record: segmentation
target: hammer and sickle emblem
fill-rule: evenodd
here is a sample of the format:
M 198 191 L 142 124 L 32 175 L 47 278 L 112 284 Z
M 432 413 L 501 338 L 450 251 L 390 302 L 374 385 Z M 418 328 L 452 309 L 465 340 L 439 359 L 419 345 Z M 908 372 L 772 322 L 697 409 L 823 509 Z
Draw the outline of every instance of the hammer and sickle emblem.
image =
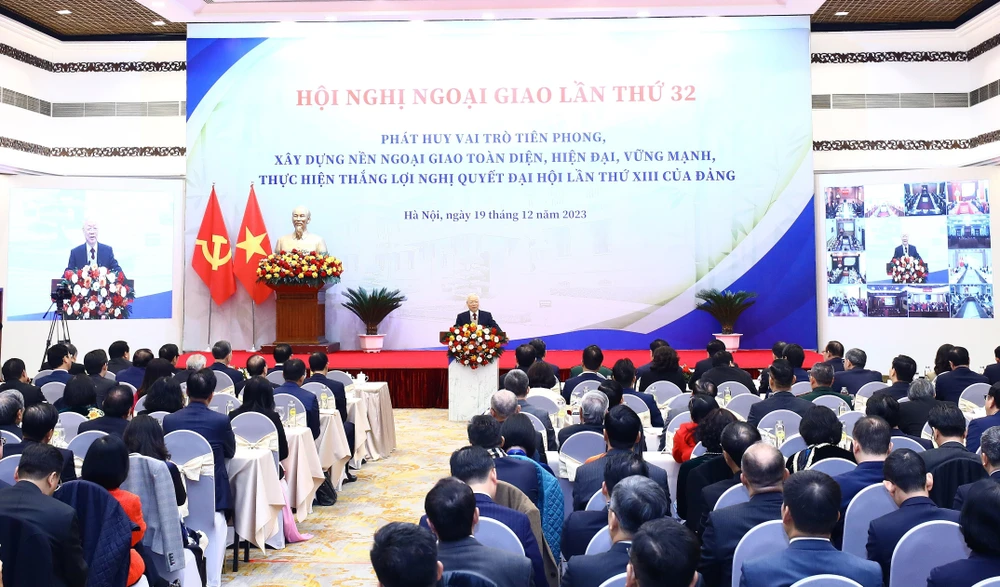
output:
M 205 258 L 212 266 L 212 270 L 215 271 L 221 266 L 229 262 L 231 258 L 231 250 L 227 252 L 223 258 L 220 258 L 221 246 L 228 243 L 227 238 L 221 235 L 212 234 L 213 250 L 211 256 L 208 250 L 207 242 L 200 239 L 195 239 L 195 245 L 199 246 L 200 244 L 202 253 Z

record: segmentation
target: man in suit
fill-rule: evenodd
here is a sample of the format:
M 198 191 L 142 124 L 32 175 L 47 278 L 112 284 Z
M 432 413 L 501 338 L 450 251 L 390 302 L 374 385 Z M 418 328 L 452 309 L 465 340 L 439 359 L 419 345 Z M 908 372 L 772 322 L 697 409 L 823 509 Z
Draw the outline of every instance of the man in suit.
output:
M 906 397 L 908 393 L 909 387 L 913 380 L 917 370 L 917 366 L 915 360 L 908 356 L 904 355 L 899 355 L 893 359 L 891 368 L 889 374 L 890 386 L 876 391 L 875 395 L 886 394 L 892 397 L 897 401 Z
M 35 443 L 24 450 L 14 475 L 16 484 L 0 491 L 0 510 L 6 515 L 36 527 L 48 537 L 51 545 L 55 587 L 83 587 L 87 584 L 88 566 L 84 558 L 78 520 L 75 510 L 70 506 L 52 497 L 60 482 L 60 471 L 63 465 L 62 455 L 52 446 Z
M 776 585 L 790 585 L 802 579 L 819 574 L 832 573 L 846 577 L 866 587 L 882 587 L 882 576 L 878 564 L 837 550 L 831 542 L 831 536 L 839 520 L 838 505 L 841 499 L 840 488 L 827 474 L 807 470 L 795 474 L 785 482 L 784 497 L 780 510 L 780 519 L 790 541 L 787 549 L 776 554 L 745 561 L 742 566 L 741 587 L 762 587 Z
M 275 367 L 268 369 L 268 374 L 275 372 L 282 372 L 285 362 L 291 358 L 293 353 L 291 346 L 284 343 L 275 345 L 272 355 L 275 361 Z
M 901 245 L 896 246 L 894 251 L 893 258 L 900 259 L 907 257 L 915 258 L 919 260 L 921 257 L 916 247 L 909 244 L 908 234 L 901 234 Z
M 933 449 L 933 445 L 930 441 L 918 436 L 911 436 L 904 433 L 899 429 L 900 417 L 900 404 L 891 395 L 882 393 L 877 393 L 868 400 L 865 410 L 867 416 L 878 416 L 887 422 L 891 428 L 891 436 L 895 438 L 898 437 L 904 437 L 914 441 L 921 445 L 925 450 L 929 450 Z
M 972 420 L 968 425 L 968 432 L 966 445 L 969 451 L 975 452 L 979 449 L 980 443 L 980 438 L 985 430 L 994 426 L 1000 426 L 1000 384 L 992 385 L 985 398 L 985 408 L 986 416 Z
M 50 445 L 55 427 L 58 422 L 59 413 L 53 405 L 46 403 L 40 403 L 25 409 L 22 418 L 22 441 L 18 444 L 4 446 L 3 456 L 5 457 L 21 454 L 30 446 L 39 444 Z M 63 458 L 63 465 L 61 469 L 61 481 L 65 483 L 77 479 L 75 468 L 74 455 L 70 450 L 58 448 L 59 452 Z
M 534 347 L 526 343 L 518 346 L 515 350 L 516 369 L 520 370 L 526 374 L 528 370 L 536 361 L 536 355 Z M 506 374 L 500 376 L 499 383 L 499 388 L 504 389 L 506 388 L 505 384 Z
M 227 511 L 233 508 L 233 500 L 226 462 L 235 455 L 236 447 L 235 436 L 227 414 L 212 411 L 209 407 L 216 384 L 215 372 L 209 369 L 204 369 L 189 376 L 187 387 L 189 405 L 177 412 L 167 415 L 162 422 L 165 435 L 176 430 L 190 430 L 199 434 L 209 442 L 213 451 L 215 475 L 216 511 Z
M 557 381 L 561 380 L 561 376 L 559 367 L 551 363 L 546 362 L 544 359 L 546 355 L 546 344 L 541 338 L 535 338 L 528 343 L 535 349 L 536 362 L 540 362 L 548 366 L 552 371 Z
M 971 552 L 969 558 L 955 561 L 932 569 L 927 581 L 927 587 L 971 587 L 982 581 L 1000 576 L 1000 520 L 997 515 L 1000 510 L 1000 485 L 984 481 L 976 485 L 969 493 L 968 498 L 962 510 L 959 521 L 965 542 Z
M 247 378 L 248 380 L 258 376 L 265 377 L 265 381 L 268 373 L 268 369 L 265 358 L 258 354 L 254 354 L 247 358 L 246 365 Z M 272 387 L 272 389 L 277 387 L 279 385 L 268 380 Z
M 499 390 L 490 397 L 490 414 L 497 422 L 501 424 L 521 410 L 516 397 L 512 392 L 505 390 Z M 540 432 L 535 431 L 535 454 L 528 456 L 541 463 L 547 463 L 545 456 L 544 445 L 544 440 Z
M 355 447 L 355 424 L 347 420 L 348 415 L 347 410 L 346 391 L 343 383 L 329 379 L 327 375 L 329 370 L 329 359 L 326 353 L 319 352 L 310 354 L 309 365 L 312 375 L 305 379 L 305 383 L 319 383 L 326 386 L 333 400 L 334 406 L 341 418 L 352 454 Z
M 880 483 L 884 480 L 883 465 L 891 450 L 891 428 L 885 420 L 876 416 L 867 416 L 857 421 L 852 432 L 853 443 L 852 447 L 857 467 L 851 471 L 837 475 L 834 479 L 840 487 L 841 493 L 840 511 L 842 515 L 853 498 L 864 488 L 874 484 Z
M 688 386 L 691 392 L 695 392 L 695 384 L 701 379 L 702 375 L 713 367 L 713 358 L 715 354 L 726 350 L 725 343 L 716 339 L 714 339 L 708 343 L 706 349 L 708 357 L 697 362 L 691 376 L 688 381 Z
M 599 587 L 607 580 L 626 571 L 629 561 L 629 553 L 633 537 L 644 523 L 670 515 L 670 503 L 661 487 L 649 478 L 641 476 L 631 476 L 620 481 L 612 491 L 607 517 L 612 546 L 610 550 L 599 554 L 576 556 L 569 561 L 560 587 Z
M 125 369 L 116 373 L 116 383 L 129 383 L 138 390 L 142 385 L 145 374 L 146 367 L 154 357 L 152 351 L 147 348 L 141 348 L 134 353 L 132 365 Z
M 761 523 L 781 518 L 782 488 L 785 480 L 788 476 L 784 458 L 777 449 L 765 443 L 756 443 L 745 452 L 741 464 L 741 481 L 750 495 L 750 501 L 710 512 L 704 530 L 699 568 L 707 587 L 725 587 L 732 583 L 733 556 L 738 543 L 749 530 Z
M 937 399 L 957 403 L 963 391 L 969 386 L 976 383 L 989 383 L 988 377 L 974 372 L 969 368 L 970 359 L 968 350 L 963 347 L 956 346 L 948 352 L 948 360 L 952 371 L 940 374 L 935 382 Z
M 370 554 L 370 560 L 380 587 L 412 586 L 417 587 L 435 587 L 443 574 L 443 565 L 438 559 L 438 549 L 434 535 L 427 529 L 415 524 L 399 522 L 390 522 L 376 531 Z
M 731 476 L 725 479 L 706 484 L 705 473 L 710 470 L 705 467 L 698 467 L 692 471 L 687 482 L 688 490 L 687 519 L 684 524 L 700 537 L 709 514 L 713 511 L 718 500 L 725 491 L 741 483 L 741 464 L 743 456 L 750 446 L 761 441 L 760 431 L 744 422 L 733 422 L 723 429 L 721 440 L 723 452 L 721 459 L 727 466 Z
M 795 381 L 794 369 L 786 359 L 778 359 L 772 363 L 768 370 L 769 374 L 769 386 L 772 391 L 770 397 L 755 404 L 751 408 L 747 420 L 750 425 L 756 428 L 763 417 L 773 411 L 780 410 L 790 410 L 802 416 L 815 404 L 795 396 L 790 391 Z
M 207 364 L 207 360 L 204 355 L 197 353 L 188 356 L 185 367 L 174 375 L 174 379 L 179 383 L 186 384 L 190 375 L 199 371 L 205 368 Z
M 845 370 L 844 345 L 838 341 L 834 340 L 828 342 L 822 353 L 824 361 L 823 362 L 833 368 L 834 372 L 841 372 Z
M 566 381 L 563 387 L 562 394 L 567 404 L 571 403 L 571 394 L 576 385 L 584 381 L 596 381 L 601 382 L 605 380 L 605 376 L 598 373 L 602 366 L 603 358 L 603 351 L 596 345 L 589 345 L 584 349 L 582 354 L 583 364 L 583 372 L 576 376 L 572 377 Z
M 536 506 L 539 501 L 539 490 L 538 477 L 535 465 L 529 462 L 508 456 L 502 447 L 503 441 L 500 431 L 500 425 L 493 417 L 485 415 L 478 415 L 473 417 L 467 427 L 467 434 L 470 445 L 482 448 L 488 452 L 494 460 L 494 465 L 498 479 L 514 486 L 524 493 Z
M 68 370 L 71 376 L 74 376 L 85 373 L 85 366 L 77 362 L 78 350 L 76 346 L 71 343 L 66 343 L 71 364 Z
M 67 345 L 61 343 L 57 343 L 49 347 L 46 353 L 46 364 L 52 371 L 51 373 L 35 380 L 35 384 L 39 389 L 46 384 L 52 382 L 67 383 L 71 377 L 69 370 L 72 364 Z
M 108 371 L 108 361 L 106 353 L 103 349 L 96 349 L 87 353 L 84 358 L 84 366 L 87 374 L 94 384 L 96 389 L 97 405 L 101 407 L 109 390 L 115 386 L 115 381 L 110 379 L 105 376 Z
M 889 584 L 891 558 L 896 546 L 904 534 L 919 524 L 930 521 L 942 520 L 958 522 L 958 511 L 939 508 L 930 498 L 929 493 L 934 482 L 933 476 L 928 471 L 920 454 L 908 449 L 902 449 L 894 452 L 887 457 L 884 463 L 884 486 L 899 509 L 876 519 L 871 522 L 868 529 L 867 558 L 878 563 L 882 570 L 884 585 Z
M 98 223 L 93 220 L 85 220 L 83 227 L 85 243 L 71 249 L 66 269 L 73 271 L 89 266 L 93 268 L 104 267 L 111 271 L 120 271 L 121 269 L 115 257 L 111 246 L 98 242 Z
M 988 382 L 992 385 L 1000 381 L 1000 345 L 994 349 L 995 363 L 985 367 L 983 375 L 987 378 Z
M 802 399 L 811 402 L 820 397 L 827 396 L 835 396 L 845 401 L 852 410 L 854 405 L 853 400 L 853 395 L 837 393 L 832 390 L 832 385 L 834 378 L 834 369 L 830 364 L 825 362 L 813 365 L 809 372 L 809 379 L 812 391 L 799 397 Z
M 697 536 L 669 516 L 644 523 L 633 539 L 627 568 L 626 587 L 695 587 L 700 579 L 697 569 L 700 558 Z
M 632 451 L 634 446 L 640 441 L 642 426 L 639 418 L 632 409 L 624 405 L 619 405 L 611 408 L 605 417 L 604 435 L 608 451 L 601 458 L 578 467 L 573 489 L 573 498 L 574 510 L 583 510 L 590 499 L 602 487 L 605 462 L 604 464 L 603 459 L 615 454 Z M 662 487 L 669 498 L 666 472 L 660 467 L 649 464 L 649 477 Z
M 494 582 L 499 587 L 531 587 L 535 585 L 533 566 L 528 557 L 485 546 L 472 537 L 474 527 L 478 524 L 480 515 L 475 495 L 471 487 L 454 477 L 448 477 L 437 482 L 424 499 L 427 525 L 438 538 L 438 559 L 448 571 L 466 571 L 479 574 Z
M 844 360 L 844 371 L 835 372 L 833 383 L 831 387 L 835 393 L 847 393 L 851 395 L 856 395 L 859 389 L 866 383 L 878 381 L 882 382 L 882 374 L 877 371 L 866 369 L 867 355 L 862 349 L 854 348 L 847 351 Z
M 494 328 L 499 331 L 501 330 L 499 326 L 493 318 L 490 312 L 480 310 L 480 302 L 478 294 L 468 294 L 466 302 L 468 310 L 457 315 L 455 326 L 463 326 L 467 324 L 479 325 L 486 329 Z
M 4 381 L 3 385 L 0 385 L 0 391 L 15 390 L 21 393 L 25 407 L 46 401 L 40 389 L 36 386 L 31 384 L 26 372 L 25 364 L 20 358 L 10 358 L 2 365 L 2 373 Z
M 608 525 L 608 508 L 606 504 L 602 510 L 592 510 L 574 511 L 566 519 L 563 526 L 561 545 L 561 554 L 564 560 L 570 560 L 573 556 L 584 555 L 591 540 L 604 526 Z M 604 476 L 601 492 L 605 499 L 605 504 L 610 501 L 610 497 L 616 485 L 623 479 L 633 476 L 648 477 L 648 466 L 639 455 L 631 453 L 619 453 L 605 459 Z
M 945 462 L 957 459 L 965 460 L 979 464 L 980 460 L 977 454 L 968 451 L 965 445 L 966 429 L 966 419 L 957 405 L 945 401 L 942 404 L 934 407 L 929 414 L 928 422 L 932 430 L 934 444 L 937 448 L 930 449 L 920 454 L 929 472 L 933 473 L 938 466 Z
M 306 421 L 314 439 L 320 436 L 320 417 L 318 401 L 315 395 L 300 388 L 304 382 L 306 373 L 305 363 L 300 359 L 294 358 L 284 362 L 283 373 L 285 383 L 274 390 L 276 404 L 280 406 L 279 394 L 289 394 L 300 400 L 306 409 Z
M 179 359 L 180 354 L 178 346 L 172 343 L 168 343 L 163 345 L 162 345 L 158 351 L 158 358 L 168 361 L 172 367 L 175 376 L 179 370 L 177 367 L 177 363 Z
M 505 389 L 513 393 L 517 399 L 518 408 L 519 412 L 533 415 L 541 421 L 546 431 L 547 450 L 553 451 L 558 449 L 555 432 L 548 412 L 527 402 L 527 397 L 529 389 L 529 381 L 526 372 L 519 369 L 515 369 L 507 373 L 503 384 Z
M 768 369 L 770 365 L 761 371 L 760 382 L 758 388 L 759 395 L 766 398 L 770 393 Z M 772 362 L 783 357 L 786 343 L 782 341 L 777 341 L 772 346 Z
M 103 416 L 81 423 L 78 430 L 79 433 L 96 430 L 122 438 L 129 421 L 129 417 L 132 411 L 134 400 L 134 395 L 130 388 L 123 385 L 115 385 L 106 395 L 102 404 Z
M 926 379 L 916 379 L 910 384 L 907 394 L 908 402 L 899 403 L 899 427 L 902 432 L 911 436 L 920 436 L 927 421 L 931 409 L 944 403 L 934 399 L 934 387 L 932 382 Z
M 603 435 L 604 427 L 604 419 L 609 407 L 608 396 L 599 391 L 592 391 L 584 395 L 580 406 L 582 423 L 563 427 L 558 434 L 558 442 L 561 447 L 575 432 L 590 431 Z
M 785 346 L 784 355 L 784 359 L 792 366 L 794 373 L 796 382 L 801 382 L 808 381 L 808 373 L 803 367 L 805 359 L 805 351 L 800 345 L 792 343 Z
M 132 366 L 129 355 L 129 346 L 127 342 L 123 340 L 114 341 L 109 347 L 108 352 L 109 359 L 108 366 L 108 370 L 116 374 L 119 372 Z
M 210 366 L 211 370 L 225 373 L 234 382 L 234 392 L 237 396 L 241 393 L 242 389 L 245 384 L 245 377 L 241 372 L 231 366 L 233 356 L 232 347 L 229 341 L 225 340 L 219 340 L 213 346 L 212 351 L 212 355 L 215 362 Z M 136 357 L 137 361 L 139 352 L 137 350 Z
M 649 346 L 651 360 L 657 348 L 669 346 L 668 342 L 659 338 L 652 341 Z M 650 371 L 652 364 L 652 360 L 636 369 L 636 376 L 639 380 Z
M 988 476 L 987 479 L 961 485 L 957 488 L 951 508 L 960 512 L 968 496 L 970 489 L 978 483 L 992 482 L 1000 484 L 1000 425 L 987 429 L 982 435 L 980 460 Z
M 14 434 L 18 439 L 22 438 L 22 432 L 20 425 L 24 411 L 24 403 L 23 396 L 16 390 L 11 389 L 0 392 L 0 430 Z
M 742 383 L 751 392 L 756 391 L 752 377 L 745 371 L 735 366 L 732 354 L 727 351 L 720 351 L 711 357 L 713 367 L 701 375 L 701 380 L 713 383 L 717 389 L 724 389 L 723 384 L 732 381 Z
M 647 393 L 635 391 L 636 377 L 636 371 L 633 363 L 628 357 L 617 361 L 612 370 L 614 380 L 622 386 L 623 394 L 628 394 L 637 397 L 642 400 L 649 410 L 649 418 L 651 427 L 662 428 L 664 424 L 661 411 L 653 395 Z

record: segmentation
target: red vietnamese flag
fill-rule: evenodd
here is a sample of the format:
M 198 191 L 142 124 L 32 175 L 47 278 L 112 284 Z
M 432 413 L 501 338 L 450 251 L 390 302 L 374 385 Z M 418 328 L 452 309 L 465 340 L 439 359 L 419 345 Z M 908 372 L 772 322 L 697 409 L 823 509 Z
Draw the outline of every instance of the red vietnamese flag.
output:
M 212 298 L 219 306 L 235 293 L 236 287 L 233 271 L 232 249 L 214 186 L 196 239 L 192 262 L 192 267 L 210 290 Z
M 272 249 L 266 228 L 252 184 L 242 222 L 236 240 L 236 251 L 234 259 L 234 273 L 236 277 L 250 294 L 256 304 L 261 304 L 273 291 L 266 284 L 257 282 L 257 269 L 261 260 L 272 253 Z

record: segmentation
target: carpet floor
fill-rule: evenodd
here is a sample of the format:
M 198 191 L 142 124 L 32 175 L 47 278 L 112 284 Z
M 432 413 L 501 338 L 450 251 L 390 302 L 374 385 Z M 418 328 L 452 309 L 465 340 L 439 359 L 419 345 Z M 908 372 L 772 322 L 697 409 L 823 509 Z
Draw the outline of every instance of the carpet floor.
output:
M 288 545 L 283 551 L 268 551 L 267 556 L 252 548 L 250 565 L 241 563 L 239 573 L 232 573 L 228 556 L 222 583 L 228 587 L 372 587 L 376 580 L 370 564 L 369 551 L 375 530 L 389 522 L 400 521 L 416 523 L 423 513 L 423 498 L 435 482 L 449 474 L 449 459 L 451 452 L 467 444 L 465 424 L 447 421 L 447 409 L 398 409 L 394 411 L 398 447 L 389 458 L 367 462 L 357 474 L 358 482 L 345 485 L 333 507 L 316 508 L 306 521 L 298 525 L 300 532 L 314 534 L 313 540 Z

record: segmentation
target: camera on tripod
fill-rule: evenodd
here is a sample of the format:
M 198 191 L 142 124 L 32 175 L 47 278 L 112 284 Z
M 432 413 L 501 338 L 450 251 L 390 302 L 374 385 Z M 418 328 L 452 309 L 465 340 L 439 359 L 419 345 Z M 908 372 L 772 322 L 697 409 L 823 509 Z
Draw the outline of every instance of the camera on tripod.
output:
M 55 286 L 55 287 L 50 294 L 51 301 L 56 304 L 58 309 L 60 310 L 64 301 L 69 301 L 72 297 L 72 293 L 67 282 L 64 281 Z

